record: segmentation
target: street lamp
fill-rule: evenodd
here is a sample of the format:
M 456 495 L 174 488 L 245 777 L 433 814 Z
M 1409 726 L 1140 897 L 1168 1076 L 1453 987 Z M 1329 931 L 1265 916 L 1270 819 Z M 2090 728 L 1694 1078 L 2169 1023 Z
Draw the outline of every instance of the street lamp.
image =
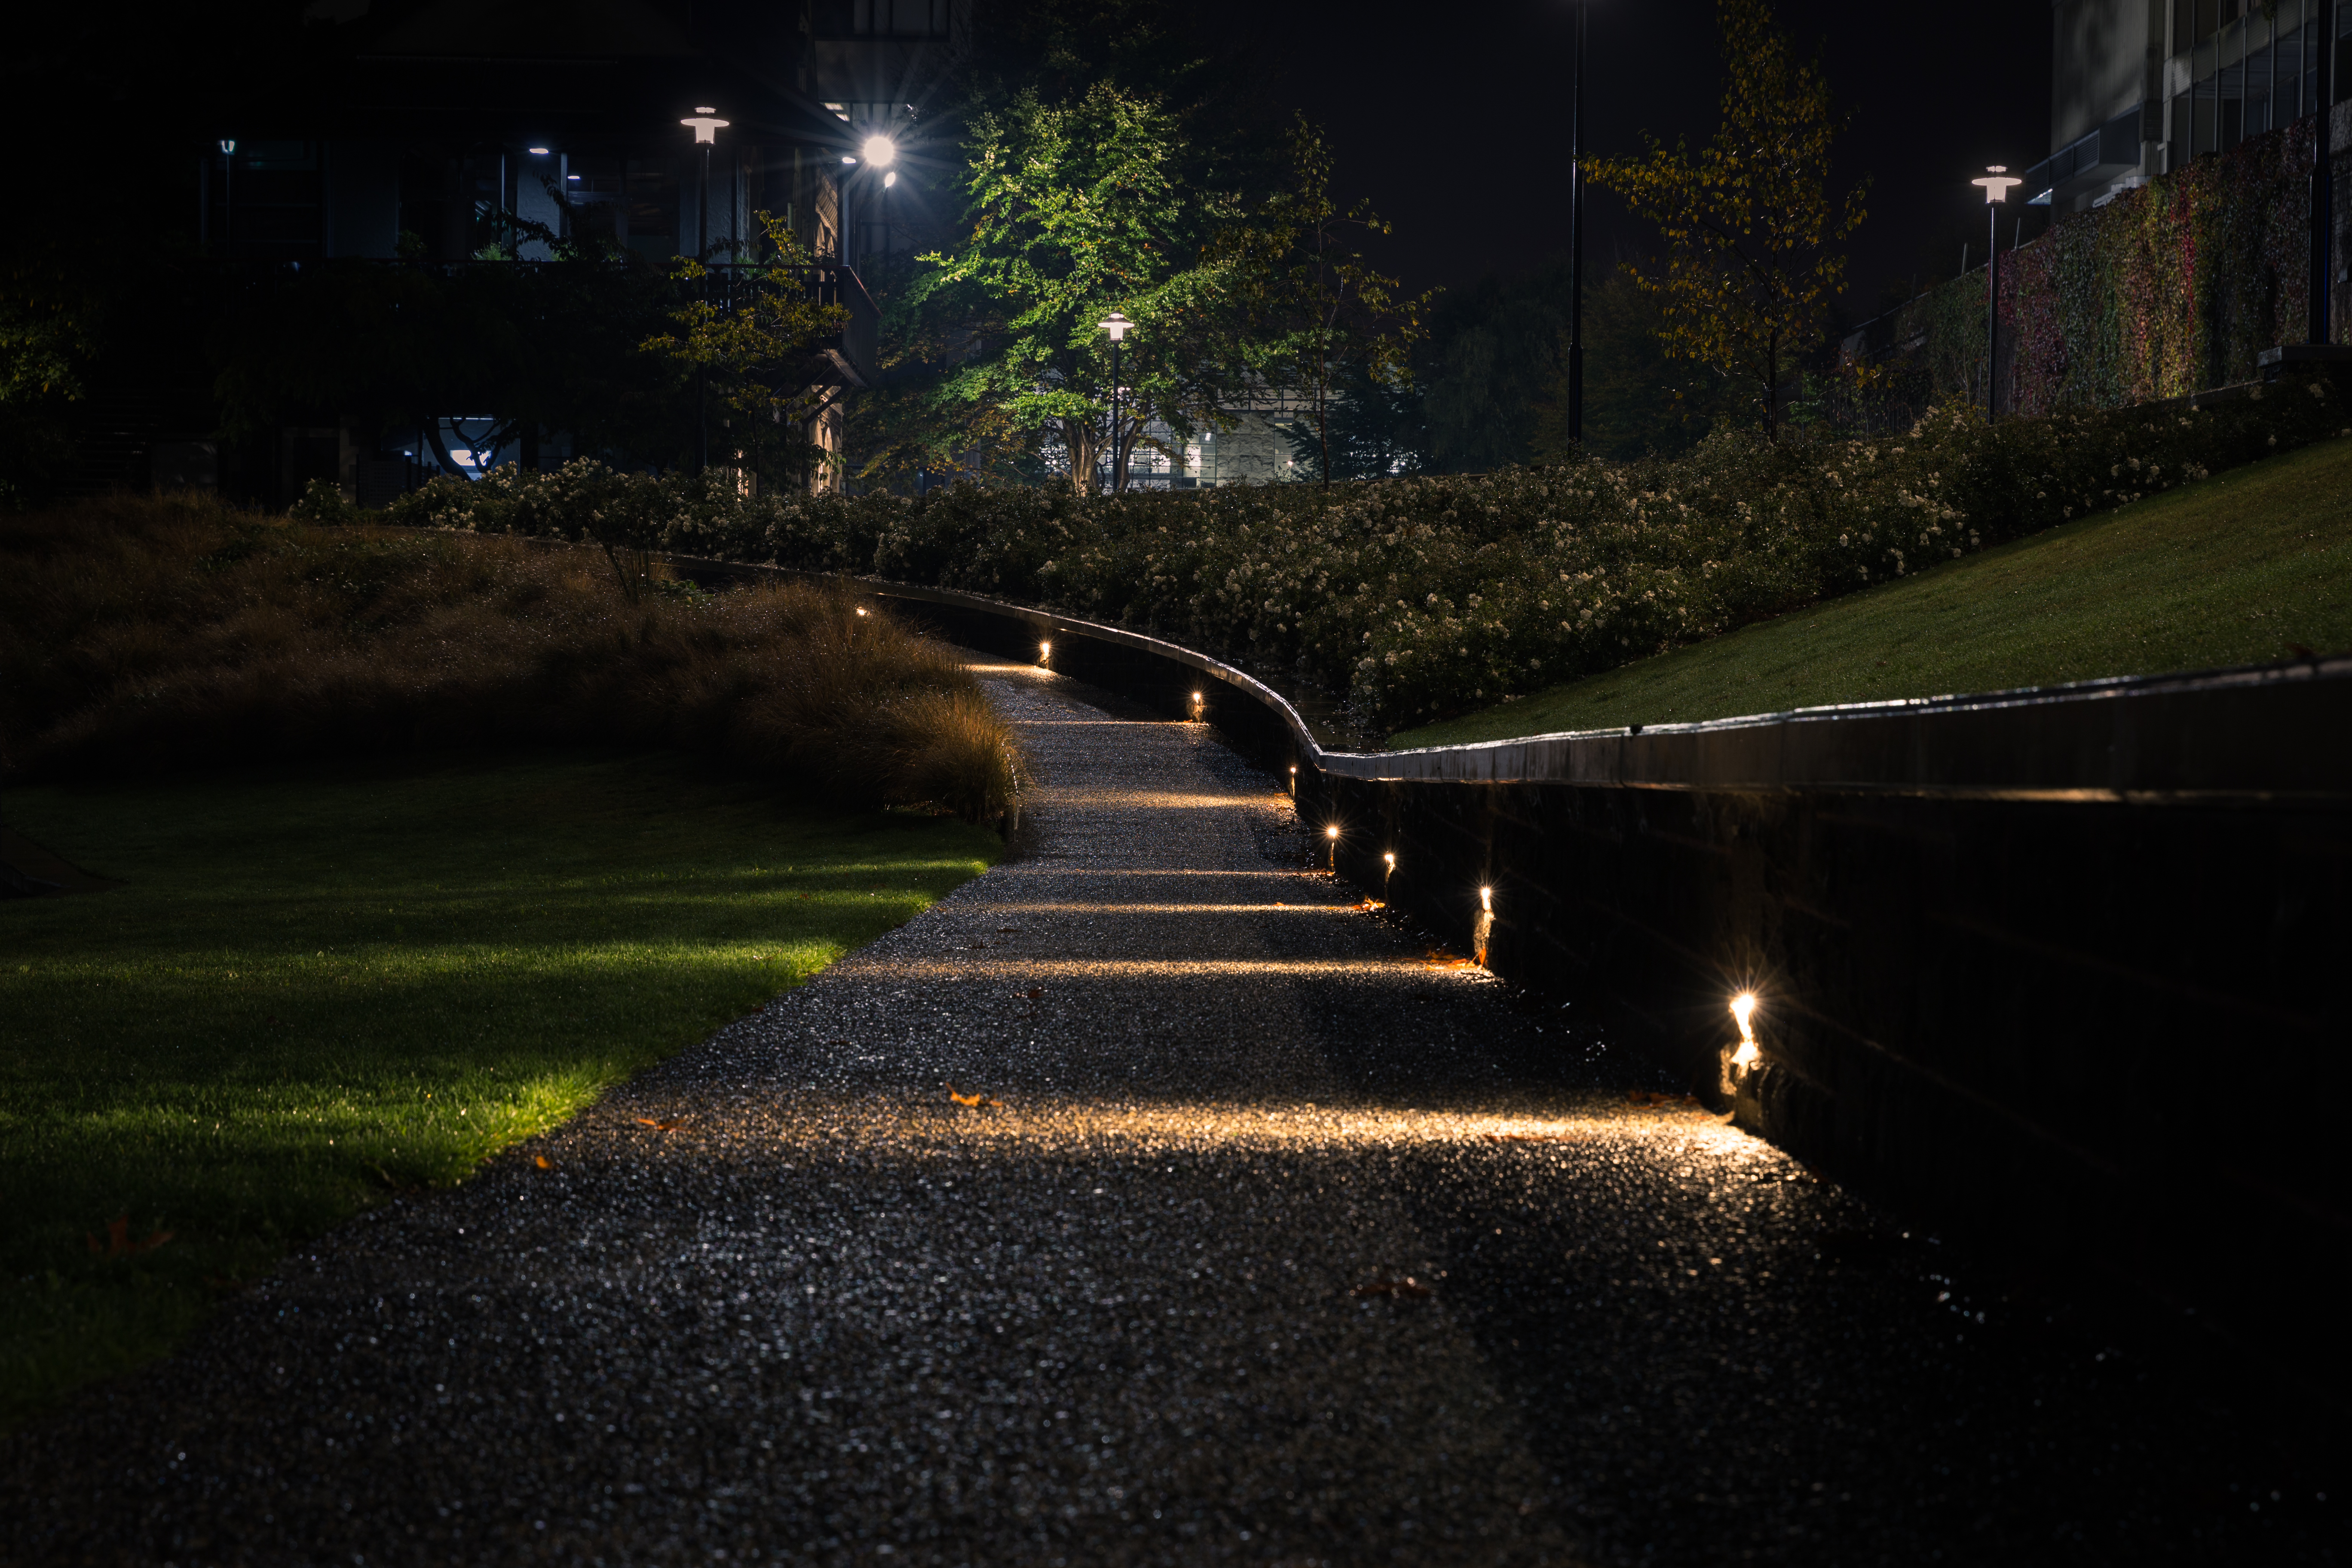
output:
M 1989 424 L 1998 414 L 1998 395 L 1996 374 L 1998 331 L 1998 301 L 2000 252 L 1998 244 L 1998 219 L 2009 190 L 2023 183 L 2019 177 L 2009 175 L 2004 165 L 1991 165 L 1986 175 L 1973 180 L 1971 184 L 1984 189 L 1989 216 L 1989 305 L 1988 309 L 1987 410 Z
M 1121 458 L 1121 437 L 1122 413 L 1119 379 L 1120 345 L 1126 333 L 1135 324 L 1116 310 L 1097 325 L 1108 336 L 1111 346 L 1111 396 L 1112 411 L 1111 426 L 1112 489 L 1115 493 L 1123 489 L 1124 469 Z
M 1570 207 L 1571 226 L 1570 321 L 1568 368 L 1567 437 L 1571 445 L 1581 443 L 1583 400 L 1583 346 L 1581 341 L 1581 296 L 1583 246 L 1584 187 L 1581 170 L 1582 94 L 1587 34 L 1588 0 L 1578 0 L 1571 125 Z
M 697 106 L 694 115 L 681 120 L 680 123 L 692 129 L 701 155 L 698 195 L 698 262 L 708 263 L 708 212 L 709 187 L 710 155 L 715 144 L 717 130 L 727 127 L 730 121 L 717 118 L 715 107 Z M 708 469 L 707 368 L 697 364 L 698 409 L 698 473 Z M 707 272 L 700 282 L 707 300 L 708 285 Z
M 2331 114 L 2334 99 L 2337 5 L 2331 1 L 2322 8 L 2325 22 L 2317 60 L 2317 102 L 2321 116 L 2310 176 L 2309 244 L 2307 289 L 2307 342 L 2325 345 L 2332 340 L 2331 289 L 2333 278 L 2332 156 Z

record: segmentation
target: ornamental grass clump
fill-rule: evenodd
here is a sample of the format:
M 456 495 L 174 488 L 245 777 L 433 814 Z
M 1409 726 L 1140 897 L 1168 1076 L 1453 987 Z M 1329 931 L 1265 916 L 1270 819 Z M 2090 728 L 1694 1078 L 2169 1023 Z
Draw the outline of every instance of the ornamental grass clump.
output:
M 1019 748 L 955 654 L 831 587 L 800 584 L 702 592 L 653 570 L 632 584 L 595 554 L 457 534 L 272 521 L 207 504 L 122 498 L 46 513 L 0 518 L 0 718 L 15 770 L 40 778 L 132 778 L 192 768 L 545 742 L 694 749 L 854 804 L 939 804 L 973 821 L 1003 813 L 1019 787 Z
M 1434 721 L 1701 640 L 2339 433 L 2352 424 L 2336 384 L 2320 377 L 2284 381 L 2213 407 L 2151 406 L 1986 422 L 1971 405 L 1940 407 L 1899 436 L 1856 438 L 1720 432 L 1685 456 L 1620 463 L 1594 460 L 1484 476 L 1399 478 L 1336 487 L 1265 486 L 1080 498 L 1064 489 L 948 488 L 919 496 L 749 498 L 711 479 L 626 479 L 643 500 L 627 512 L 633 547 L 881 576 L 1027 602 L 1186 642 L 1270 677 L 1343 697 L 1361 728 L 1381 731 Z M 606 482 L 564 474 L 481 484 L 439 479 L 403 502 L 400 515 L 447 526 L 593 537 L 589 509 L 564 510 L 560 488 Z

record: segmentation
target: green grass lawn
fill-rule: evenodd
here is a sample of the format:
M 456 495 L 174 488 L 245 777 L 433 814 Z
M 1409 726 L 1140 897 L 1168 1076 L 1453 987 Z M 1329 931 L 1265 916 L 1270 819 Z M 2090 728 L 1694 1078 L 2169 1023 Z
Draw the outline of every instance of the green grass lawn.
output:
M 2324 653 L 2352 650 L 2352 440 L 2338 438 L 1728 635 L 1450 721 L 1392 735 L 1391 748 L 1449 744 L 1581 730 L 1706 720 L 1825 704 L 1990 690 L 2100 678 L 2263 663 L 2295 657 L 2296 645 Z
M 702 1037 L 913 914 L 997 858 L 995 836 L 940 816 L 818 812 L 673 756 L 549 759 L 102 789 L 10 791 L 10 825 L 121 888 L 102 893 L 0 903 L 0 1426 L 25 1417 L 73 1387 L 163 1352 L 220 1299 L 297 1245 L 394 1192 L 458 1181 L 494 1151 L 572 1116 L 614 1082 Z M 171 1239 L 136 1256 L 104 1257 L 118 1217 L 133 1245 L 161 1231 Z

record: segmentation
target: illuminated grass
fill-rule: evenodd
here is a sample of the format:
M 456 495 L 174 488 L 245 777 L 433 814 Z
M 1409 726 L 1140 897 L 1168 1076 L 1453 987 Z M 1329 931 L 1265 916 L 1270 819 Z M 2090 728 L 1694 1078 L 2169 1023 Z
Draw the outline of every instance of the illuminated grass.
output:
M 1447 721 L 1392 735 L 1391 747 L 1449 744 L 1562 731 L 1721 718 L 1813 705 L 1987 690 L 2093 679 L 2270 662 L 2294 656 L 2294 644 L 2324 653 L 2352 649 L 2352 440 L 2335 439 L 1724 637 Z
M 74 1386 L 162 1353 L 236 1283 L 265 1271 L 288 1250 L 394 1192 L 458 1181 L 493 1152 L 570 1117 L 617 1079 L 698 1039 L 916 912 L 995 858 L 994 836 L 940 817 L 812 812 L 672 757 L 569 760 L 102 790 L 11 790 L 5 803 L 11 826 L 124 887 L 104 894 L 0 903 L 0 1424 L 21 1418 Z M 134 1241 L 163 1230 L 172 1240 L 133 1258 L 93 1257 L 118 1215 Z

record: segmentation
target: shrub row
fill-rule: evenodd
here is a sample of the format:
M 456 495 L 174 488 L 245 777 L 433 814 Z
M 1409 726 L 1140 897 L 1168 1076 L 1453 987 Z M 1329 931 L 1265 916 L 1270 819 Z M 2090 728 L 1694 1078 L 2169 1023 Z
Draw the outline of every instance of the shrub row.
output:
M 1766 442 L 1720 434 L 1683 458 L 1586 462 L 1480 477 L 1407 478 L 1335 487 L 1271 486 L 1083 498 L 1061 491 L 958 488 L 905 496 L 744 498 L 723 475 L 663 479 L 617 474 L 586 460 L 542 476 L 503 468 L 479 482 L 439 479 L 394 505 L 394 521 L 425 526 L 546 535 L 962 589 L 1040 605 L 1169 637 L 1345 700 L 1358 723 L 1381 731 L 1429 721 L 1625 663 L 1901 575 L 2330 435 L 2347 432 L 2343 394 L 2328 378 L 2313 376 L 2207 408 L 2153 406 L 1987 423 L 1973 409 L 1939 408 L 1901 437 Z
M 860 615 L 847 592 L 803 584 L 704 595 L 679 582 L 628 594 L 601 559 L 507 541 L 268 521 L 215 507 L 121 499 L 55 512 L 0 518 L 0 727 L 21 770 L 46 777 L 131 776 L 182 768 L 540 741 L 676 746 L 707 752 L 854 805 L 940 802 L 975 821 L 1003 811 L 1017 785 L 1017 744 L 954 652 L 878 615 Z

